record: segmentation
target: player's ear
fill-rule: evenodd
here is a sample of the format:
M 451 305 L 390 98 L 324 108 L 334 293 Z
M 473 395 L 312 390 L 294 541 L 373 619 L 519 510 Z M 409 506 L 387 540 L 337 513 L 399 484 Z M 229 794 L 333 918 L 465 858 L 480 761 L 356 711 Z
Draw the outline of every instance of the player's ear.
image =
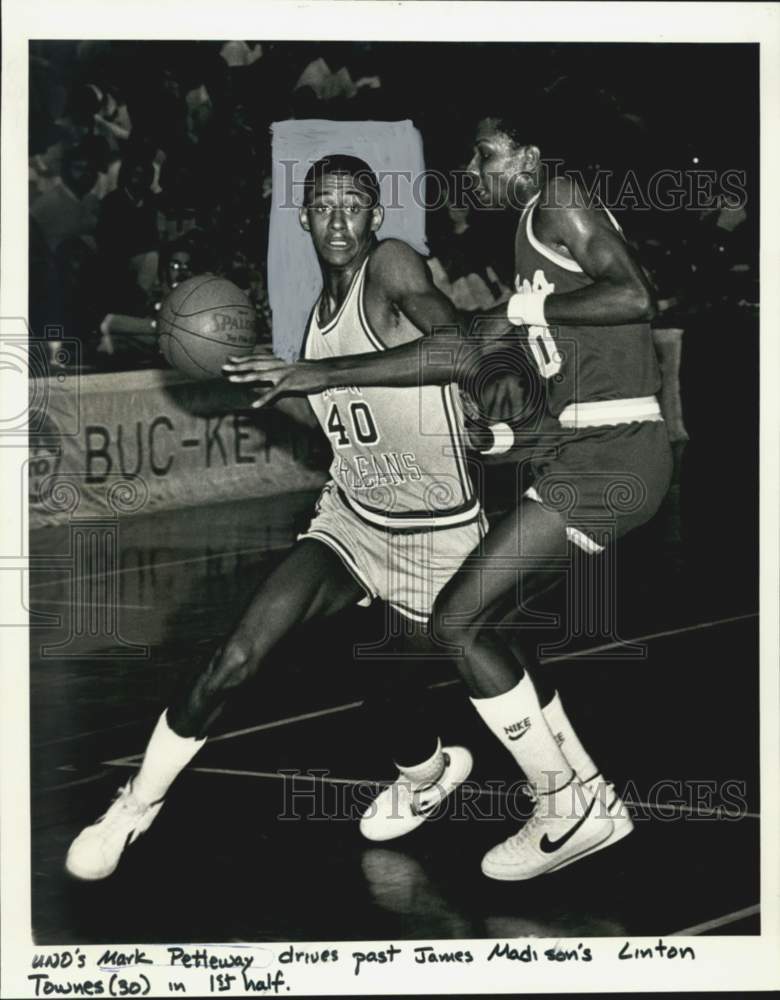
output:
M 523 146 L 521 157 L 521 169 L 525 172 L 533 172 L 538 168 L 541 162 L 541 156 L 540 149 L 534 145 Z
M 378 205 L 372 209 L 371 231 L 377 231 L 381 226 L 384 219 L 384 206 Z
M 310 232 L 310 227 L 308 215 L 308 209 L 304 206 L 299 209 L 299 221 L 301 226 L 305 231 Z

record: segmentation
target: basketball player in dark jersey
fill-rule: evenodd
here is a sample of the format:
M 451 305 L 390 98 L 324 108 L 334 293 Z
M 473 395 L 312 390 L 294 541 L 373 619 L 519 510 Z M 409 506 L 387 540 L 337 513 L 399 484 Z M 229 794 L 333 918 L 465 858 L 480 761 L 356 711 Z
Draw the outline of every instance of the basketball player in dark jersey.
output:
M 261 585 L 220 650 L 196 673 L 184 691 L 159 718 L 139 770 L 99 821 L 83 830 L 69 848 L 65 867 L 76 877 L 93 881 L 113 873 L 126 846 L 148 829 L 161 808 L 169 786 L 200 749 L 229 696 L 267 668 L 268 653 L 298 624 L 379 598 L 410 623 L 427 623 L 437 594 L 485 534 L 486 524 L 465 467 L 462 418 L 451 385 L 392 389 L 364 389 L 344 383 L 310 395 L 312 407 L 333 447 L 332 477 L 320 496 L 312 522 L 289 554 Z M 343 353 L 378 352 L 418 339 L 416 296 L 426 296 L 426 327 L 453 321 L 451 302 L 435 289 L 422 258 L 403 242 L 375 238 L 383 219 L 377 179 L 364 161 L 335 155 L 316 162 L 309 171 L 300 223 L 310 234 L 323 274 L 323 292 L 312 310 L 305 337 L 305 357 L 323 360 Z M 390 738 L 400 777 L 365 810 L 359 828 L 369 840 L 387 840 L 413 830 L 468 776 L 473 761 L 465 747 L 443 747 L 409 705 L 406 690 L 401 689 L 393 708 L 392 691 L 386 711 L 394 716 L 392 728 L 377 717 L 376 727 Z
M 514 511 L 501 518 L 437 598 L 433 615 L 436 634 L 461 651 L 458 663 L 478 713 L 523 769 L 538 798 L 533 817 L 519 832 L 486 853 L 481 866 L 488 877 L 506 880 L 526 879 L 563 867 L 630 834 L 632 823 L 612 785 L 604 779 L 574 732 L 557 695 L 538 670 L 534 647 L 494 626 L 519 592 L 526 601 L 558 584 L 573 545 L 596 558 L 608 542 L 652 517 L 669 487 L 672 464 L 667 432 L 655 396 L 661 384 L 649 324 L 655 306 L 646 279 L 610 212 L 589 203 L 576 183 L 564 176 L 548 179 L 536 136 L 550 125 L 532 112 L 518 123 L 505 117 L 485 118 L 478 126 L 469 170 L 479 197 L 486 205 L 520 211 L 515 240 L 516 293 L 479 330 L 503 339 L 511 329 L 538 370 L 546 394 L 545 439 L 552 457 L 534 462 L 534 480 Z M 267 405 L 279 396 L 338 384 L 407 386 L 450 381 L 462 369 L 463 347 L 474 328 L 471 317 L 461 316 L 459 335 L 448 342 L 442 333 L 382 354 L 292 365 L 269 359 L 248 359 L 239 366 L 248 380 L 271 383 L 271 388 L 258 388 L 258 406 Z M 428 335 L 437 332 L 426 321 L 426 295 L 422 289 L 409 314 Z M 407 274 L 398 280 L 413 287 Z

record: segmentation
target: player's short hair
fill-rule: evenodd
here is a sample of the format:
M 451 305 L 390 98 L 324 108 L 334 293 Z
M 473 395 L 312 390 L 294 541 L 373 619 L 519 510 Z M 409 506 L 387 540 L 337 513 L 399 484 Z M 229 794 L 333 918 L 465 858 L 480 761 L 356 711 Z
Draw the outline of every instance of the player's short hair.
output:
M 510 138 L 517 147 L 533 145 L 538 146 L 544 156 L 554 155 L 560 142 L 556 140 L 556 129 L 565 126 L 560 120 L 557 108 L 553 107 L 549 101 L 542 97 L 524 103 L 522 108 L 501 106 L 491 108 L 480 117 L 495 122 L 497 129 Z
M 606 121 L 597 95 L 584 92 L 570 81 L 563 78 L 551 87 L 532 92 L 521 104 L 491 106 L 479 118 L 493 120 L 499 130 L 509 137 L 516 146 L 534 145 L 539 148 L 543 159 L 549 161 L 564 161 L 567 165 L 580 166 L 582 160 L 603 146 Z
M 380 189 L 377 177 L 370 165 L 360 158 L 345 154 L 330 154 L 312 163 L 305 177 L 303 200 L 304 206 L 310 203 L 317 182 L 327 175 L 338 174 L 352 177 L 358 190 L 369 198 L 371 209 L 380 204 Z

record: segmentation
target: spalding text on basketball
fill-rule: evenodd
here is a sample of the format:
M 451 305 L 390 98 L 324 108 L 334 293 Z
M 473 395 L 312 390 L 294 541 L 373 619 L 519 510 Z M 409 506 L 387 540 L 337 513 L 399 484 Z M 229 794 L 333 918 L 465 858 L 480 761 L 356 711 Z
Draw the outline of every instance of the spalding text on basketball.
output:
M 255 327 L 255 316 L 251 313 L 226 313 L 214 312 L 213 321 L 208 327 L 205 332 L 210 335 L 219 334 L 224 335 L 228 341 L 243 344 L 254 344 L 256 338 Z M 231 338 L 231 334 L 238 335 Z M 242 333 L 247 335 L 242 337 Z

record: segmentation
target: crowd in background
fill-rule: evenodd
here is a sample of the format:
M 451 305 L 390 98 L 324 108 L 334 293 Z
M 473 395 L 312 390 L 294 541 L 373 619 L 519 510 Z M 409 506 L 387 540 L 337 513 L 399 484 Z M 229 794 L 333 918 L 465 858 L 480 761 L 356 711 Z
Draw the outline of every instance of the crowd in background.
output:
M 444 46 L 433 59 L 432 47 L 418 44 L 215 42 L 55 42 L 30 43 L 30 321 L 33 335 L 74 339 L 81 343 L 80 370 L 112 370 L 162 365 L 151 326 L 132 336 L 111 334 L 113 316 L 151 318 L 173 285 L 205 270 L 224 275 L 247 292 L 257 311 L 260 340 L 271 338 L 266 275 L 271 186 L 270 123 L 289 118 L 396 120 L 411 117 L 423 136 L 427 167 L 445 172 L 461 169 L 469 157 L 472 121 L 490 105 L 507 107 L 519 76 L 562 93 L 561 105 L 579 103 L 588 113 L 569 117 L 589 124 L 579 143 L 583 167 L 598 168 L 600 160 L 619 171 L 640 162 L 646 173 L 658 165 L 684 167 L 711 159 L 716 123 L 698 119 L 699 135 L 682 108 L 674 119 L 651 79 L 639 87 L 634 78 L 652 76 L 653 61 L 639 74 L 615 63 L 613 70 L 623 89 L 597 79 L 592 53 L 563 46 Z M 634 211 L 624 224 L 657 288 L 661 307 L 658 328 L 687 328 L 716 311 L 754 310 L 758 301 L 755 198 L 742 208 L 674 212 Z M 479 309 L 507 296 L 512 283 L 511 233 L 506 220 L 456 204 L 429 211 L 427 226 L 434 281 L 464 309 Z M 751 159 L 744 142 L 736 165 Z
M 271 191 L 270 123 L 291 118 L 392 121 L 412 118 L 423 139 L 426 167 L 445 174 L 464 168 L 470 156 L 474 123 L 494 111 L 518 110 L 539 87 L 557 95 L 556 139 L 566 139 L 573 164 L 588 174 L 607 166 L 617 179 L 634 170 L 640 188 L 657 170 L 743 170 L 746 200 L 739 208 L 691 205 L 670 211 L 634 205 L 629 197 L 611 206 L 656 288 L 660 308 L 654 332 L 663 374 L 662 407 L 674 442 L 686 443 L 678 483 L 685 542 L 710 565 L 714 554 L 747 589 L 755 586 L 751 554 L 756 551 L 758 431 L 758 144 L 757 57 L 752 46 L 345 43 L 32 41 L 30 49 L 30 324 L 33 337 L 47 339 L 53 363 L 82 373 L 164 366 L 152 325 L 159 304 L 174 285 L 207 270 L 227 277 L 245 290 L 256 308 L 260 341 L 272 339 L 266 277 Z M 481 309 L 508 295 L 513 283 L 512 215 L 476 211 L 454 201 L 429 211 L 426 223 L 433 280 L 464 309 Z M 492 419 L 517 411 L 512 380 L 504 378 L 489 403 Z M 727 490 L 731 515 L 727 526 L 711 497 Z M 79 358 L 54 348 L 61 338 L 80 342 Z

